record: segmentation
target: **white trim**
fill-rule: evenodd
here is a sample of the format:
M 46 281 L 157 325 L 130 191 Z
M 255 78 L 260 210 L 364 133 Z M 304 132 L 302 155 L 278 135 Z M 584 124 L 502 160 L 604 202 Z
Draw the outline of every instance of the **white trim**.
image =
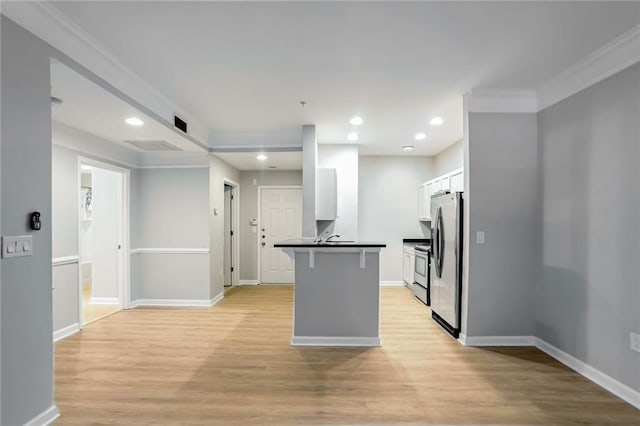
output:
M 89 302 L 90 304 L 99 305 L 119 305 L 120 303 L 120 299 L 116 297 L 91 297 Z
M 379 337 L 347 337 L 337 336 L 333 337 L 311 336 L 297 336 L 293 335 L 291 341 L 291 346 L 309 346 L 332 347 L 379 347 L 381 344 Z
M 474 89 L 465 95 L 467 99 L 466 104 L 469 112 L 480 113 L 536 113 L 538 110 L 536 93 L 534 91 L 524 90 L 478 89 Z
M 537 90 L 539 110 L 542 110 L 612 75 L 640 61 L 640 24 L 631 29 L 566 69 L 543 85 Z
M 406 283 L 403 281 L 380 281 L 380 286 L 383 287 L 402 287 L 406 286 Z
M 583 376 L 637 408 L 640 409 L 640 392 L 635 390 L 613 378 L 605 373 L 565 352 L 558 348 L 539 338 L 535 338 L 535 346 L 540 350 Z
M 231 266 L 233 267 L 233 271 L 231 275 L 231 285 L 238 285 L 240 278 L 240 265 L 241 261 L 240 254 L 240 207 L 240 184 L 226 177 L 223 177 L 223 185 L 228 185 L 232 187 L 232 192 L 231 209 L 233 213 L 233 217 L 231 219 L 231 229 L 233 232 L 231 239 L 233 253 Z
M 25 423 L 24 426 L 46 426 L 52 424 L 60 415 L 60 414 L 55 404 L 53 404 L 46 410 L 39 414 L 35 417 Z
M 78 322 L 77 322 L 62 328 L 53 332 L 53 341 L 56 342 L 69 336 L 74 334 L 79 331 L 80 331 L 80 326 Z
M 224 292 L 222 292 L 210 299 L 139 299 L 132 302 L 131 306 L 134 307 L 144 306 L 157 307 L 199 307 L 206 308 L 214 306 L 224 298 Z
M 79 262 L 79 255 L 74 255 L 70 256 L 66 256 L 62 257 L 52 258 L 52 265 L 53 267 L 71 264 L 78 264 Z
M 120 249 L 118 253 L 118 304 L 121 309 L 129 309 L 131 300 L 131 277 L 130 256 L 126 254 L 130 252 L 130 193 L 131 171 L 123 167 L 78 155 L 77 160 L 77 193 L 81 195 L 81 177 L 83 164 L 110 171 L 120 174 L 121 219 L 119 231 Z M 84 324 L 83 295 L 83 286 L 82 273 L 79 271 L 77 279 L 78 281 L 78 316 L 81 329 Z M 79 213 L 77 223 L 77 241 L 78 247 L 81 247 L 80 237 L 81 235 L 81 223 Z M 78 204 L 78 214 L 81 208 Z
M 257 280 L 239 280 L 239 285 L 259 285 L 259 281 Z
M 461 334 L 458 340 L 466 346 L 476 347 L 499 346 L 535 346 L 535 336 L 467 336 Z
M 56 8 L 53 4 L 45 2 L 3 2 L 2 13 L 58 50 L 65 58 L 57 58 L 64 62 L 70 60 L 76 63 L 72 68 L 83 68 L 83 74 L 92 73 L 91 80 L 132 105 L 146 113 L 177 134 L 208 151 L 208 145 L 201 143 L 191 134 L 183 134 L 173 126 L 172 115 L 176 113 L 190 122 L 191 129 L 195 129 L 200 133 L 205 133 L 210 130 L 201 122 L 137 74 L 124 64 L 97 40 Z M 110 81 L 105 80 L 102 76 L 108 76 Z M 56 57 L 60 55 L 54 52 Z
M 135 249 L 130 249 L 130 255 L 145 254 L 207 254 L 211 251 L 207 248 L 139 248 Z

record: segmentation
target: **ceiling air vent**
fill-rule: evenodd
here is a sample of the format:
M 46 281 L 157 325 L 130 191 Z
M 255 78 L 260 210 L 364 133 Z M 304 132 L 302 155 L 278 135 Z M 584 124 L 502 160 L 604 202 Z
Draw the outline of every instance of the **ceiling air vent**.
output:
M 184 132 L 184 133 L 188 133 L 187 130 L 187 123 L 179 117 L 176 115 L 174 115 L 174 126 L 178 129 Z
M 177 151 L 181 151 L 183 150 L 163 140 L 125 140 L 124 143 L 132 146 L 142 151 L 149 152 L 158 152 Z

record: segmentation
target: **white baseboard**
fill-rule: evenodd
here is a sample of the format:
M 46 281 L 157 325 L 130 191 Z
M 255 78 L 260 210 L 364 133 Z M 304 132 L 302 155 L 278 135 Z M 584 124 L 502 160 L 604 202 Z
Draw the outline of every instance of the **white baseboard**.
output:
M 533 336 L 466 336 L 460 333 L 459 341 L 466 346 L 484 347 L 489 346 L 534 346 L 540 350 L 583 376 L 598 385 L 637 408 L 640 409 L 640 392 L 633 389 L 594 367 L 582 361 L 541 339 Z
M 406 285 L 407 284 L 403 281 L 380 281 L 380 286 L 383 287 L 401 287 Z
M 466 336 L 460 333 L 459 341 L 466 346 L 476 347 L 499 346 L 535 346 L 535 338 L 532 336 Z
M 56 405 L 51 405 L 49 408 L 30 420 L 25 423 L 25 426 L 46 426 L 52 424 L 54 420 L 56 420 L 60 415 Z
M 239 280 L 239 285 L 259 285 L 259 281 L 257 280 Z
M 131 302 L 130 307 L 133 308 L 141 306 L 158 307 L 211 307 L 220 302 L 224 297 L 224 292 L 221 293 L 215 296 L 211 299 L 138 299 Z
M 332 337 L 310 336 L 293 336 L 291 340 L 291 346 L 338 347 L 377 347 L 381 346 L 380 339 L 377 337 Z
M 605 373 L 565 352 L 558 348 L 539 338 L 535 338 L 535 346 L 540 350 L 544 352 L 578 373 L 607 390 L 640 410 L 640 392 L 635 390 L 613 378 Z
M 215 305 L 224 299 L 224 291 L 222 291 L 222 292 L 215 296 L 210 300 L 210 306 L 214 306 Z
M 53 341 L 56 342 L 78 332 L 80 329 L 79 323 L 75 323 L 53 332 Z
M 120 301 L 119 302 L 119 298 L 105 297 L 91 297 L 89 302 L 90 304 L 99 305 L 119 305 Z

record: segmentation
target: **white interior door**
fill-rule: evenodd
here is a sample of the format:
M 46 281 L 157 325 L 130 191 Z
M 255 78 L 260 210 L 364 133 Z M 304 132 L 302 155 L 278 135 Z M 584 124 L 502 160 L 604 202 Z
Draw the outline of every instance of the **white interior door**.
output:
M 299 239 L 302 235 L 302 188 L 261 188 L 260 223 L 261 229 L 258 235 L 261 264 L 261 284 L 294 283 L 294 268 L 289 258 L 281 249 L 273 247 L 274 243 L 287 239 Z
M 91 303 L 104 304 L 120 304 L 121 300 L 119 292 L 120 284 L 120 259 L 122 219 L 122 175 L 112 171 L 94 168 L 92 172 L 93 206 L 93 225 L 92 252 L 93 253 Z

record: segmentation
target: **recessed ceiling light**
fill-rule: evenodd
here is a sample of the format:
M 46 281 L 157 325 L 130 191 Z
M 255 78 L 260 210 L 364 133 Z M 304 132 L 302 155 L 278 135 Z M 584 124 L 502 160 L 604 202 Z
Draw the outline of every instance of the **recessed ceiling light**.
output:
M 352 132 L 348 134 L 347 139 L 350 141 L 355 141 L 359 139 L 359 135 L 355 132 Z
M 362 124 L 363 123 L 363 119 L 362 118 L 358 116 L 354 116 L 350 121 L 351 124 L 357 126 Z
M 422 140 L 426 139 L 426 134 L 422 132 L 420 132 L 415 135 L 415 140 Z
M 263 154 L 259 154 L 256 158 L 257 158 L 257 160 L 263 161 L 267 160 L 268 157 L 267 156 Z
M 443 119 L 440 117 L 434 117 L 430 120 L 430 124 L 433 126 L 439 126 L 443 124 Z
M 402 149 L 406 151 L 410 151 L 414 149 L 414 147 L 410 145 L 405 145 L 407 146 L 403 146 Z
M 128 124 L 132 126 L 141 126 L 145 123 L 142 120 L 136 117 L 130 117 L 125 120 L 125 122 Z

